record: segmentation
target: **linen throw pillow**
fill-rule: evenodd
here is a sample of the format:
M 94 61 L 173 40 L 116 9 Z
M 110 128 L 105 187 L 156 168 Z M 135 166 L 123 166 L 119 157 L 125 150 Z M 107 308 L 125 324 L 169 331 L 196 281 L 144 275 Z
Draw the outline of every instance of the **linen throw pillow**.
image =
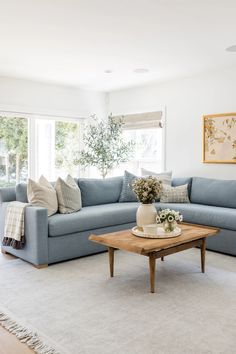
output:
M 48 216 L 50 216 L 56 213 L 58 209 L 58 204 L 56 192 L 52 185 L 50 184 L 44 176 L 41 176 L 38 183 L 34 181 L 31 179 L 28 180 L 27 191 L 27 195 L 29 203 L 33 205 L 42 207 L 48 209 Z
M 82 207 L 81 197 L 81 193 L 80 189 L 77 184 L 74 180 L 69 174 L 66 179 L 67 180 L 63 180 L 63 179 L 59 177 L 56 182 L 55 186 L 56 194 L 57 192 L 58 203 L 59 213 L 63 214 L 67 214 L 79 211 Z
M 137 202 L 138 200 L 136 195 L 133 191 L 131 187 L 132 182 L 136 179 L 138 178 L 138 177 L 131 173 L 125 170 L 123 178 L 123 182 L 120 196 L 119 201 L 120 202 Z
M 161 192 L 160 202 L 165 203 L 190 203 L 188 195 L 188 184 L 183 185 L 175 187 L 173 187 L 163 184 L 162 193 Z
M 147 170 L 143 168 L 141 168 L 141 174 L 143 177 L 148 176 L 152 176 L 157 178 L 163 182 L 163 184 L 165 184 L 171 186 L 172 171 L 165 172 L 159 173 L 154 172 Z

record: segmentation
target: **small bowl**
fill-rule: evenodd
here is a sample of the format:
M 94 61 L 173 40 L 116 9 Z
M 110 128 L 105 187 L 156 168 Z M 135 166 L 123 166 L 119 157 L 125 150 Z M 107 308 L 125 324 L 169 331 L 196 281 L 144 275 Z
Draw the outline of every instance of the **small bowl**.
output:
M 156 235 L 157 233 L 157 224 L 150 224 L 146 225 L 143 225 L 143 230 L 145 234 L 147 234 Z

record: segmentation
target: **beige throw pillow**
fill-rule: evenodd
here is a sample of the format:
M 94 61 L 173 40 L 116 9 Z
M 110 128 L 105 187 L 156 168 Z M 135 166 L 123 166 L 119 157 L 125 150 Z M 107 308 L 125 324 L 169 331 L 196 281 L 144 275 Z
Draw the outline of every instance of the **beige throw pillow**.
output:
M 34 181 L 31 179 L 28 180 L 27 191 L 28 200 L 30 204 L 48 209 L 48 216 L 50 216 L 56 213 L 58 209 L 58 204 L 56 192 L 52 185 L 50 184 L 44 176 L 41 176 L 38 183 Z
M 59 212 L 62 214 L 72 213 L 80 210 L 82 206 L 81 197 L 81 193 L 80 189 L 77 184 L 74 180 L 69 174 L 65 180 L 58 178 L 55 187 L 57 193 Z

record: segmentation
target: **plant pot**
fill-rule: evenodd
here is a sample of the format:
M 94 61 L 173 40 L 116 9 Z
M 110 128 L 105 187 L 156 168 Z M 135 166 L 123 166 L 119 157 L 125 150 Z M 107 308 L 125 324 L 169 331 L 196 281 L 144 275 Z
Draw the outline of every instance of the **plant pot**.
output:
M 162 224 L 164 231 L 167 233 L 171 232 L 175 230 L 177 224 L 176 221 L 170 222 L 169 223 L 166 219 Z
M 157 212 L 154 204 L 140 204 L 136 214 L 136 220 L 138 228 L 141 231 L 143 231 L 143 226 L 146 225 L 156 223 L 156 220 Z

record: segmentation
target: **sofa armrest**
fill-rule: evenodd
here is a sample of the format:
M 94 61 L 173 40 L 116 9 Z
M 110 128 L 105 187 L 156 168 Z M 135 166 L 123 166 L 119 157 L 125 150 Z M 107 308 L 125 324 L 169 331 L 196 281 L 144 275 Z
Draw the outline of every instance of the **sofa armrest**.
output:
M 48 264 L 48 211 L 46 208 L 31 206 L 30 207 L 26 207 L 25 212 L 25 240 L 26 238 L 25 250 L 30 253 L 31 260 L 27 259 L 36 265 L 44 264 Z
M 25 244 L 23 249 L 18 250 L 8 246 L 2 246 L 3 251 L 12 254 L 29 262 L 37 266 L 48 264 L 48 212 L 46 208 L 38 207 L 34 206 L 30 206 L 25 209 L 24 227 L 25 225 Z M 3 202 L 1 209 L 1 218 L 0 227 L 1 235 L 3 238 L 5 219 L 5 214 L 8 203 Z
M 15 201 L 16 200 L 16 196 L 15 187 L 6 187 L 4 188 L 0 188 L 0 203 Z

